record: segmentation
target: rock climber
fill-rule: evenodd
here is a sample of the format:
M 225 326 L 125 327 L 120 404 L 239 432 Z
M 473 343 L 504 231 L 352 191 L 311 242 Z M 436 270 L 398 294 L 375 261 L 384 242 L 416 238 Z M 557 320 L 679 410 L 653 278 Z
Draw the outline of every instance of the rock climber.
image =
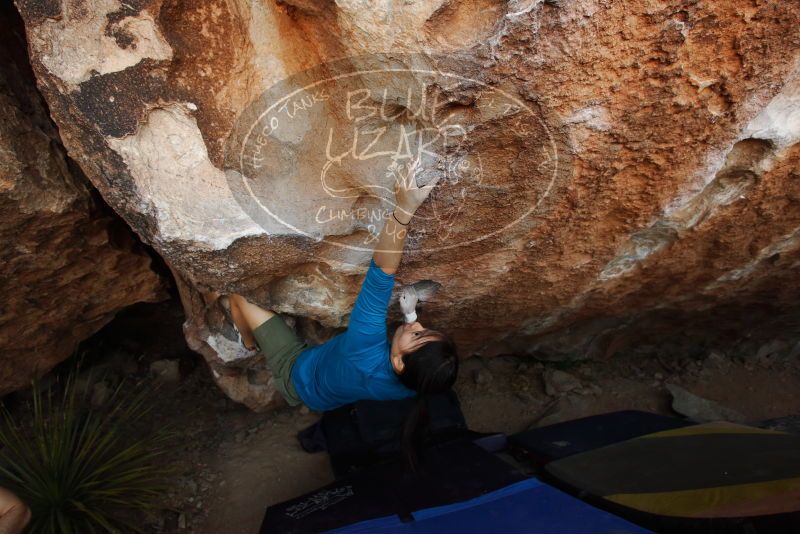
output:
M 28 507 L 13 493 L 7 489 L 0 487 L 0 534 L 17 534 L 22 532 L 31 519 L 31 513 Z
M 405 289 L 399 298 L 406 320 L 395 332 L 390 342 L 387 333 L 387 312 L 409 225 L 417 209 L 426 200 L 438 179 L 420 187 L 415 180 L 420 163 L 418 157 L 408 168 L 406 175 L 397 179 L 395 186 L 395 209 L 382 228 L 366 275 L 351 314 L 347 330 L 322 344 L 311 347 L 301 341 L 276 313 L 253 304 L 240 295 L 232 294 L 220 299 L 237 329 L 246 348 L 262 352 L 275 380 L 276 387 L 290 405 L 304 404 L 314 411 L 326 411 L 360 400 L 395 400 L 416 396 L 415 406 L 407 418 L 403 432 L 403 446 L 409 465 L 416 466 L 416 449 L 421 437 L 428 396 L 448 390 L 455 382 L 458 369 L 458 359 L 454 343 L 446 334 L 423 326 L 416 318 L 415 307 L 417 298 L 413 290 Z

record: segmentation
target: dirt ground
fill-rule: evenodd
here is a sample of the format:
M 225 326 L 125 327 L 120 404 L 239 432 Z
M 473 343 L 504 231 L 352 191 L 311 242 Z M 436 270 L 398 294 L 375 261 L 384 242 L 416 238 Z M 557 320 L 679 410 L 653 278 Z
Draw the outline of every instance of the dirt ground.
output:
M 95 363 L 110 359 L 147 378 L 152 361 L 170 359 L 180 362 L 180 377 L 162 381 L 157 408 L 152 415 L 152 425 L 174 424 L 180 434 L 166 462 L 179 467 L 161 509 L 147 520 L 148 532 L 257 533 L 266 507 L 312 490 L 334 479 L 325 453 L 308 454 L 301 449 L 295 435 L 319 417 L 301 408 L 285 408 L 269 414 L 257 414 L 227 399 L 216 387 L 204 363 L 185 348 L 180 331 L 180 314 L 163 303 L 162 316 L 173 317 L 159 326 L 169 332 L 147 336 L 151 344 L 142 346 L 140 335 L 133 340 L 126 338 L 145 323 L 152 310 L 127 316 L 109 326 L 102 337 L 85 350 L 105 355 Z M 622 409 L 636 409 L 673 415 L 667 384 L 674 384 L 737 411 L 750 422 L 800 413 L 800 359 L 795 349 L 780 357 L 732 358 L 710 351 L 700 359 L 677 356 L 667 359 L 642 353 L 620 356 L 608 361 L 588 361 L 569 365 L 539 362 L 527 357 L 505 356 L 487 359 L 464 359 L 456 388 L 470 429 L 479 431 L 513 433 L 535 426 Z

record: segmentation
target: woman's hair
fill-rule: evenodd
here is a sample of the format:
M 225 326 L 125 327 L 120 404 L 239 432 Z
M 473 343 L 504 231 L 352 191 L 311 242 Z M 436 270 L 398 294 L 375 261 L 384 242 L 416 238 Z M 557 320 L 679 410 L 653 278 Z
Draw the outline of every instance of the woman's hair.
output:
M 416 402 L 405 422 L 402 438 L 403 451 L 410 469 L 416 471 L 418 464 L 419 453 L 428 429 L 428 400 L 430 395 L 447 391 L 455 384 L 458 371 L 458 358 L 455 345 L 449 337 L 445 337 L 427 343 L 415 351 L 404 355 L 402 359 L 404 364 L 403 371 L 398 375 L 399 379 L 407 388 L 417 391 Z

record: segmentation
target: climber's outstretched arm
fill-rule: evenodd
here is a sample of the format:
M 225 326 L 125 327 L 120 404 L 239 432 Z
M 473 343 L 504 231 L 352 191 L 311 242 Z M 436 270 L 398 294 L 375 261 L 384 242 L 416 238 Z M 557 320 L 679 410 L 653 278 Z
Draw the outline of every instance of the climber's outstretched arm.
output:
M 400 263 L 401 259 L 407 232 L 407 225 L 413 217 L 398 208 L 393 215 L 388 218 L 385 222 L 377 243 L 373 256 L 376 265 L 385 273 L 391 275 L 395 274 Z
M 385 223 L 381 231 L 373 257 L 376 265 L 387 274 L 395 274 L 400 263 L 409 223 L 417 209 L 422 204 L 438 181 L 438 177 L 426 186 L 418 187 L 416 179 L 420 164 L 418 157 L 410 166 L 405 176 L 399 177 L 395 185 L 395 210 Z

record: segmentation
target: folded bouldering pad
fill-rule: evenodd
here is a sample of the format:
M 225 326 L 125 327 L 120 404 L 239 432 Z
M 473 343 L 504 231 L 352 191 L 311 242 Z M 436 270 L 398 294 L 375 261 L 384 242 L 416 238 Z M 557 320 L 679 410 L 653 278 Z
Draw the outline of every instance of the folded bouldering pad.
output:
M 528 430 L 509 436 L 508 445 L 512 452 L 523 456 L 536 467 L 540 467 L 552 461 L 659 431 L 685 427 L 694 424 L 687 420 L 634 410 L 625 410 L 582 418 Z
M 800 436 L 741 425 L 720 422 L 696 425 L 653 433 L 564 458 L 545 465 L 546 472 L 563 486 L 583 495 L 589 495 L 613 505 L 614 511 L 627 509 L 657 516 L 697 519 L 727 519 L 777 515 L 789 516 L 800 511 Z

